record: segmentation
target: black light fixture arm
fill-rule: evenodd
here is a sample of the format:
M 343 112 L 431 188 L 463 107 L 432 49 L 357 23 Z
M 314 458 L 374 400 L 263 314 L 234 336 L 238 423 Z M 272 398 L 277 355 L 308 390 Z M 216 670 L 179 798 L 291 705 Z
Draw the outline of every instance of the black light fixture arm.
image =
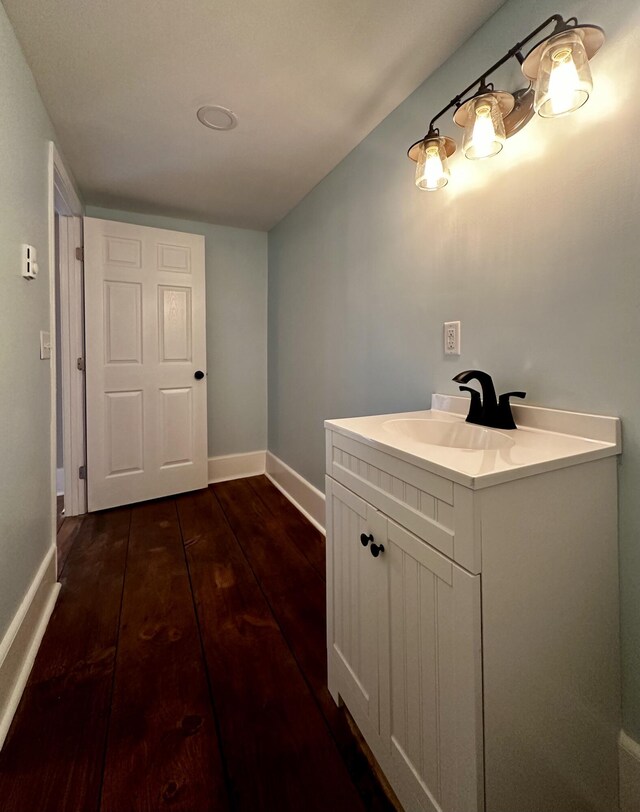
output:
M 435 122 L 455 106 L 456 110 L 465 100 L 466 95 L 477 87 L 479 92 L 492 89 L 492 86 L 487 84 L 487 78 L 495 71 L 508 61 L 515 57 L 521 65 L 524 60 L 521 51 L 524 46 L 551 24 L 555 22 L 555 29 L 553 33 L 559 33 L 572 27 L 571 23 L 577 24 L 577 19 L 573 17 L 566 20 L 559 14 L 554 14 L 547 19 L 531 32 L 522 40 L 518 42 L 502 57 L 457 95 L 440 111 L 431 119 L 426 137 L 432 137 L 438 134 L 438 130 L 435 126 Z

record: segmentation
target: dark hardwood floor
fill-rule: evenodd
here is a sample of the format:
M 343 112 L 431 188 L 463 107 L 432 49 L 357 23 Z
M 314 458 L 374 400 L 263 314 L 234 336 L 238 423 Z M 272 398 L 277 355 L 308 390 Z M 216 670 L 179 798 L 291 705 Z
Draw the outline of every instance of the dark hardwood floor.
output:
M 311 812 L 391 812 L 394 808 L 375 777 L 344 712 L 336 707 L 326 688 L 324 539 L 264 476 L 214 485 L 206 490 L 61 522 L 58 535 L 61 593 L 0 758 L 0 808 L 5 812 L 130 812 L 137 810 Z

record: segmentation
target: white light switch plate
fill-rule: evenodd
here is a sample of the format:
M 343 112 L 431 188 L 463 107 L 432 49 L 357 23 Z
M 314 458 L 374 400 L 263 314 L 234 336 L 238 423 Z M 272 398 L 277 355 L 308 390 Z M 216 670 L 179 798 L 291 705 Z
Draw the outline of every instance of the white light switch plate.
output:
M 45 331 L 40 331 L 40 360 L 46 360 L 51 358 L 51 352 L 50 333 Z
M 461 342 L 460 338 L 461 330 L 461 325 L 460 321 L 444 322 L 444 353 L 447 355 L 455 355 L 459 356 L 461 352 Z

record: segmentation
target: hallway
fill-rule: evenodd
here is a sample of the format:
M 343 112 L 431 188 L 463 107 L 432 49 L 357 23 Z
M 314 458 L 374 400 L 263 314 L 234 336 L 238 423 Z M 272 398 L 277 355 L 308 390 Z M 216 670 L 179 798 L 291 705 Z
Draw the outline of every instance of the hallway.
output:
M 324 539 L 263 476 L 219 484 L 202 491 L 64 521 L 59 532 L 62 591 L 0 759 L 0 791 L 4 812 L 128 812 L 165 809 L 201 812 L 208 810 L 306 810 L 392 810 L 358 744 L 342 709 L 337 709 L 326 688 Z

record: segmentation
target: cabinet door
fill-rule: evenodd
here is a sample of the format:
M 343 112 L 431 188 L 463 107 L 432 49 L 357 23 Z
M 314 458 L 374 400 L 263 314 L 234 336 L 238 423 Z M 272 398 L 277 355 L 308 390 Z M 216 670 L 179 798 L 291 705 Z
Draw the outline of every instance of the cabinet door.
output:
M 483 759 L 480 576 L 471 575 L 437 552 L 415 536 L 389 520 L 386 556 L 389 575 L 390 673 L 390 707 L 383 709 L 383 728 L 389 728 L 393 769 L 398 778 L 396 789 L 405 808 L 459 812 L 477 812 L 483 808 Z
M 379 736 L 379 627 L 382 613 L 386 613 L 386 575 L 382 556 L 372 557 L 370 542 L 365 546 L 361 543 L 361 534 L 373 535 L 373 543 L 386 543 L 386 519 L 367 503 L 331 479 L 327 477 L 327 562 L 329 687 L 335 699 L 339 694 L 366 735 Z

